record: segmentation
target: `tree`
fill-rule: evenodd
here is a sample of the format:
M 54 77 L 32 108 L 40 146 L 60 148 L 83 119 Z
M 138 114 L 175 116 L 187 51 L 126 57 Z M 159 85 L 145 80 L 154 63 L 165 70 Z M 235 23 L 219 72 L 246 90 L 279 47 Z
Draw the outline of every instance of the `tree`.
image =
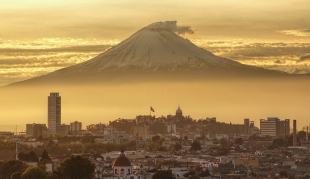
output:
M 12 174 L 10 178 L 11 179 L 21 179 L 21 173 L 20 172 L 16 172 Z
M 285 176 L 285 178 L 288 177 L 287 171 L 283 170 L 279 172 L 280 177 L 284 178 Z
M 10 178 L 12 174 L 16 172 L 20 172 L 20 173 L 24 172 L 27 167 L 22 161 L 18 160 L 9 160 L 9 161 L 2 163 L 0 163 L 0 179 L 3 179 Z
M 190 150 L 197 151 L 197 150 L 201 150 L 201 145 L 198 141 L 194 141 L 191 145 L 191 146 Z
M 41 156 L 40 164 L 42 165 L 46 165 L 44 164 L 51 162 L 51 160 L 47 152 L 45 151 L 47 150 L 44 150 Z
M 155 143 L 159 142 L 161 138 L 159 138 L 161 137 L 157 135 L 152 137 L 152 142 L 156 142 Z
M 276 147 L 280 147 L 284 146 L 284 142 L 283 138 L 278 138 L 274 140 L 273 141 L 273 146 Z
M 36 166 L 31 166 L 33 167 L 28 167 L 24 173 L 22 174 L 21 179 L 43 179 L 47 176 L 46 175 L 45 171 L 44 171 L 38 167 Z
M 194 171 L 190 171 L 186 173 L 182 176 L 187 177 L 195 175 L 195 172 Z
M 182 149 L 182 145 L 181 144 L 177 142 L 178 143 L 174 144 L 173 149 L 176 151 L 178 151 Z
M 152 179 L 175 179 L 175 177 L 171 174 L 173 173 L 169 170 L 165 171 L 166 170 L 159 170 L 161 171 L 157 171 L 152 177 Z
M 154 151 L 160 150 L 164 150 L 165 149 L 161 147 L 163 142 L 164 142 L 164 138 L 159 137 L 161 136 L 155 135 L 157 136 L 152 137 L 151 141 L 148 146 L 149 150 Z
M 236 143 L 234 144 L 241 145 L 244 143 L 244 140 L 241 138 L 236 138 L 234 142 Z
M 205 169 L 204 171 L 203 169 L 199 175 L 199 177 L 207 177 L 211 175 L 208 169 Z
M 44 150 L 41 156 L 41 160 L 51 160 L 46 150 Z
M 94 174 L 95 170 L 95 166 L 89 159 L 81 157 L 82 156 L 71 156 L 63 162 L 57 170 L 59 170 L 62 175 L 66 178 L 71 179 L 79 179 L 92 178 Z
M 220 141 L 220 145 L 223 147 L 227 147 L 228 143 L 229 142 L 225 139 L 221 139 Z
M 81 143 L 85 144 L 86 143 L 94 143 L 94 137 L 92 136 L 83 136 L 85 137 L 81 138 L 80 142 L 81 140 Z

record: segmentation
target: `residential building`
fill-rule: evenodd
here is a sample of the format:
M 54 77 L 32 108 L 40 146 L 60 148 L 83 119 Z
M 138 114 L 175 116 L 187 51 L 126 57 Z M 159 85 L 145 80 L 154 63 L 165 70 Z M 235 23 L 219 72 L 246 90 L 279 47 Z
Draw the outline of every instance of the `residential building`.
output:
M 70 125 L 62 124 L 63 125 L 59 125 L 57 126 L 57 130 L 56 134 L 60 136 L 64 136 L 68 135 L 68 134 L 70 130 Z
M 290 119 L 286 119 L 282 121 L 279 118 L 275 117 L 268 117 L 267 120 L 263 119 L 260 120 L 260 127 L 261 135 L 277 136 L 281 135 L 285 135 L 290 133 Z
M 176 124 L 168 124 L 167 127 L 167 132 L 170 133 L 176 133 Z
M 150 139 L 150 137 L 149 126 L 135 126 L 133 127 L 132 128 L 132 135 L 138 137 L 138 138 L 143 140 Z
M 31 124 L 26 124 L 26 137 L 37 137 L 41 136 L 43 137 L 47 136 L 47 129 L 46 124 L 38 124 L 35 123 Z
M 136 123 L 137 125 L 142 124 L 150 124 L 154 122 L 154 120 L 152 116 L 150 115 L 138 115 L 140 116 L 136 116 Z
M 70 131 L 79 133 L 82 129 L 82 122 L 75 121 L 75 122 L 70 123 Z
M 206 120 L 208 122 L 216 122 L 216 117 L 207 117 Z
M 268 118 L 267 120 L 263 119 L 260 120 L 260 134 L 262 135 L 266 135 L 267 137 L 267 135 L 272 136 L 274 136 L 272 137 L 277 136 L 277 124 L 278 118 Z
M 278 128 L 277 135 L 285 135 L 290 134 L 290 119 L 286 119 L 282 121 L 278 121 Z
M 52 94 L 51 92 L 49 97 L 48 95 L 48 135 L 55 135 L 57 132 L 57 126 L 61 125 L 61 96 L 58 95 L 60 94 L 56 92 L 52 92 Z
M 248 118 L 247 118 L 245 119 L 244 120 L 244 131 L 243 131 L 245 135 L 249 135 L 249 126 L 250 122 Z

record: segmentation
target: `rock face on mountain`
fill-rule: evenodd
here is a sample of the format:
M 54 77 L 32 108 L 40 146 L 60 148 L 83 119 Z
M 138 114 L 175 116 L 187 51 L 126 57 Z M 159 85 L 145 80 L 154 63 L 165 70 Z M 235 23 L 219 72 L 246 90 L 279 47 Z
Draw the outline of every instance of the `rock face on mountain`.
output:
M 125 40 L 96 57 L 82 63 L 58 70 L 46 75 L 17 83 L 17 84 L 36 83 L 74 83 L 91 82 L 100 83 L 108 80 L 112 81 L 120 79 L 143 80 L 143 78 L 162 79 L 168 80 L 171 78 L 188 78 L 189 80 L 198 78 L 213 77 L 252 76 L 283 75 L 283 73 L 245 65 L 231 60 L 216 56 L 210 52 L 197 46 L 169 29 L 151 24 L 141 29 Z

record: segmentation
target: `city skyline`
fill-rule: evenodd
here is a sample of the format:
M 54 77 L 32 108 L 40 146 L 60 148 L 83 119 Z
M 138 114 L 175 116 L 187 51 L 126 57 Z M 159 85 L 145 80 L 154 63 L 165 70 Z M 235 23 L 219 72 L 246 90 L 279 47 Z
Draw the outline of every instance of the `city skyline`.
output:
M 277 116 L 282 119 L 286 118 L 299 120 L 301 126 L 308 125 L 307 121 L 309 116 L 308 107 L 310 85 L 307 83 L 309 75 L 291 75 L 264 69 L 275 69 L 295 73 L 307 73 L 308 64 L 309 32 L 305 23 L 298 23 L 302 20 L 308 22 L 307 1 L 271 1 L 247 2 L 242 0 L 234 1 L 198 1 L 194 4 L 187 1 L 179 4 L 175 1 L 165 2 L 130 2 L 121 0 L 116 2 L 101 1 L 91 2 L 81 1 L 32 1 L 24 1 L 5 2 L 1 8 L 0 19 L 5 25 L 0 34 L 1 41 L 0 46 L 0 86 L 14 82 L 29 79 L 23 82 L 0 88 L 5 102 L 1 105 L 0 119 L 2 125 L 14 125 L 28 121 L 39 124 L 46 120 L 44 96 L 51 91 L 58 91 L 66 97 L 62 106 L 62 119 L 65 124 L 75 120 L 93 123 L 99 121 L 106 122 L 119 118 L 133 117 L 137 114 L 143 114 L 145 106 L 151 105 L 156 108 L 156 114 L 162 115 L 171 113 L 178 104 L 182 105 L 187 113 L 196 119 L 214 116 L 226 122 L 241 122 L 245 117 L 257 122 L 263 116 Z M 143 71 L 138 75 L 130 72 L 139 69 Z M 265 68 L 256 68 L 247 65 L 252 65 Z M 40 78 L 28 79 L 42 75 Z M 113 71 L 117 73 L 104 74 Z M 163 74 L 160 70 L 168 72 Z
M 24 124 L 17 124 L 23 129 L 20 131 L 17 130 L 17 126 L 16 124 L 13 130 L 1 130 L 9 128 L 0 124 L 0 131 L 25 132 L 22 127 L 26 126 L 26 130 L 31 130 L 31 134 L 33 129 L 32 125 L 39 127 L 43 125 L 47 126 L 47 135 L 54 135 L 62 133 L 61 129 L 57 129 L 57 126 L 68 124 L 70 125 L 70 132 L 78 129 L 82 129 L 82 122 L 74 121 L 75 122 L 66 120 L 66 122 L 61 123 L 61 97 L 58 92 L 50 92 L 48 99 L 47 122 L 39 121 L 35 123 L 29 123 L 28 121 Z M 285 134 L 290 133 L 291 129 L 290 124 L 290 119 L 284 118 L 282 122 L 280 118 L 276 117 L 272 117 L 268 116 L 266 120 L 264 118 L 260 118 L 259 120 L 247 118 L 243 118 L 245 127 L 246 125 L 245 131 L 252 125 L 261 129 L 262 123 L 267 123 L 267 133 L 262 131 L 262 134 L 268 133 L 268 123 L 272 122 L 272 127 L 271 136 L 277 135 L 281 133 Z M 153 107 L 149 107 L 150 114 L 144 113 L 146 114 L 138 114 L 134 117 L 125 117 L 121 118 L 121 117 L 114 119 L 109 119 L 109 121 L 112 121 L 120 119 L 128 119 L 137 120 L 137 124 L 145 122 L 144 116 L 148 118 L 154 116 L 155 118 L 155 111 Z M 179 103 L 175 111 L 175 115 L 176 119 L 180 120 L 184 118 L 190 118 L 190 114 L 184 116 Z M 87 126 L 99 123 L 105 124 L 105 122 L 99 121 L 92 122 L 83 122 L 86 130 Z M 208 121 L 208 119 L 215 119 L 216 121 L 216 116 L 206 116 L 205 118 L 201 118 L 197 119 L 193 118 L 193 120 L 204 120 Z M 167 114 L 160 114 L 158 117 L 162 116 L 167 117 L 171 116 L 171 113 Z M 288 124 L 288 126 L 277 129 L 275 126 L 278 125 L 284 126 Z M 304 126 L 298 126 L 296 130 L 302 130 Z M 235 124 L 242 124 L 239 120 L 239 123 L 232 123 Z M 246 131 L 245 134 L 249 134 Z M 278 122 L 280 124 L 275 124 Z

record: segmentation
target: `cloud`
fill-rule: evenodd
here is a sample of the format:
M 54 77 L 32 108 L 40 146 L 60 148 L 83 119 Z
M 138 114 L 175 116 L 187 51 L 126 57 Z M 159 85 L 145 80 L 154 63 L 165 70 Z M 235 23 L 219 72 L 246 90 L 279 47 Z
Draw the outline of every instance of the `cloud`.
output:
M 181 26 L 177 25 L 177 21 L 166 21 L 162 22 L 156 22 L 147 26 L 147 28 L 158 28 L 165 29 L 178 34 L 194 34 L 194 30 L 190 27 L 192 26 Z
M 277 60 L 273 62 L 276 64 L 282 64 L 282 61 L 281 60 Z
M 299 57 L 298 63 L 299 62 L 307 60 L 310 60 L 310 53 L 307 53 L 302 55 Z
M 37 49 L 29 48 L 0 48 L 0 52 L 7 53 L 37 53 L 42 52 L 40 53 L 59 52 L 99 52 L 103 52 L 110 47 L 112 46 L 110 45 L 86 45 L 82 46 L 72 46 L 68 47 L 50 48 Z
M 299 29 L 295 30 L 284 30 L 278 31 L 278 32 L 288 35 L 292 35 L 300 37 L 303 37 L 310 36 L 310 29 Z

